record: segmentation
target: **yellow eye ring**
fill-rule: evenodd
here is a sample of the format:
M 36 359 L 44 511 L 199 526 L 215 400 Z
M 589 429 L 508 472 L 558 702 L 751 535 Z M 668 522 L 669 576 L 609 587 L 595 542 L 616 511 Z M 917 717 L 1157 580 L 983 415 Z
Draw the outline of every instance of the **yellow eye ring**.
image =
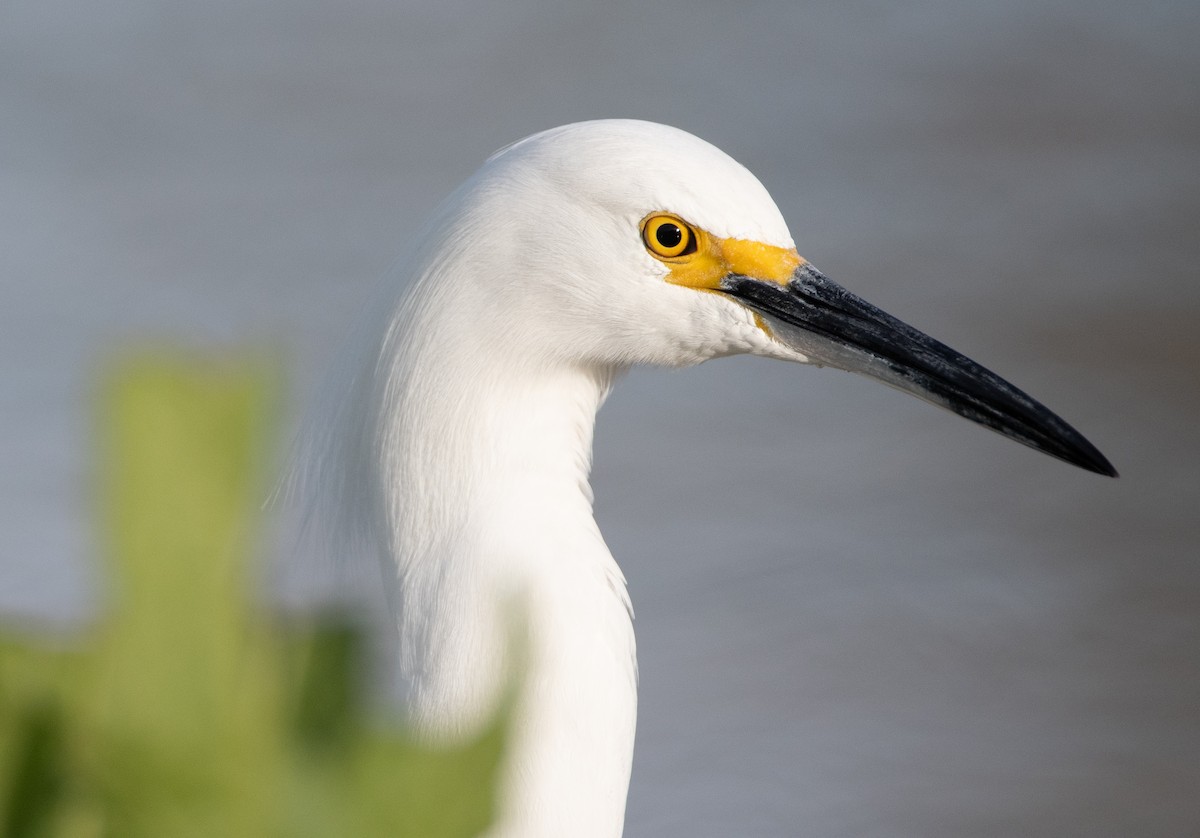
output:
M 671 259 L 692 254 L 697 251 L 697 235 L 694 229 L 680 218 L 666 214 L 655 214 L 648 217 L 642 224 L 642 236 L 645 245 L 652 255 L 660 259 Z

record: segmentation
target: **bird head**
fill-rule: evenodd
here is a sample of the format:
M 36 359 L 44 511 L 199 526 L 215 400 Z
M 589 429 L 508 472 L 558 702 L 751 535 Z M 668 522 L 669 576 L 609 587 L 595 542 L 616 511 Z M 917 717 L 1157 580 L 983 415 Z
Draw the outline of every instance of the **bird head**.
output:
M 439 302 L 472 306 L 474 320 L 493 318 L 492 349 L 557 361 L 622 368 L 637 364 L 682 366 L 737 352 L 830 366 L 873 377 L 1089 471 L 1116 476 L 1112 466 L 1087 440 L 1049 410 L 995 374 L 833 283 L 798 254 L 785 220 L 764 186 L 744 167 L 712 145 L 676 128 L 632 120 L 604 120 L 567 125 L 531 136 L 498 152 L 448 200 L 433 222 L 432 247 L 451 266 L 426 268 L 426 274 L 456 277 L 452 300 Z

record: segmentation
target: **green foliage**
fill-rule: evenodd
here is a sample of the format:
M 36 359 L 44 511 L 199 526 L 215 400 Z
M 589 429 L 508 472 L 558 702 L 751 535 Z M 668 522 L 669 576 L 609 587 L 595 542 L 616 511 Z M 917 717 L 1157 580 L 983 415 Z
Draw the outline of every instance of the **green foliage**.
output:
M 98 490 L 104 549 L 115 577 L 112 614 L 87 637 L 63 649 L 45 635 L 0 633 L 0 835 L 15 838 L 210 838 L 214 836 L 420 836 L 424 838 L 478 835 L 490 822 L 507 716 L 503 711 L 478 739 L 454 749 L 429 750 L 371 718 L 366 708 L 363 637 L 350 621 L 331 617 L 296 626 L 268 616 L 253 603 L 251 568 L 275 395 L 274 380 L 265 367 L 147 357 L 127 361 L 103 390 L 99 425 L 103 459 Z

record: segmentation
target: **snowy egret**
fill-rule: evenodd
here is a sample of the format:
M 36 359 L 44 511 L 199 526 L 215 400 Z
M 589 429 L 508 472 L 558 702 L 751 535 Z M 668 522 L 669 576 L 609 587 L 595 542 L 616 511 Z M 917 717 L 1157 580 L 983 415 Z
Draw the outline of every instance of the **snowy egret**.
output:
M 437 210 L 422 234 L 401 296 L 378 308 L 380 326 L 363 334 L 363 350 L 344 377 L 346 388 L 311 439 L 300 491 L 327 501 L 339 522 L 334 532 L 381 558 L 398 633 L 399 665 L 414 726 L 431 739 L 461 735 L 486 718 L 504 681 L 509 605 L 515 596 L 526 611 L 530 647 L 494 834 L 508 836 L 618 836 L 622 832 L 634 737 L 637 677 L 630 605 L 623 576 L 595 525 L 588 481 L 595 415 L 617 375 L 635 364 L 685 366 L 737 352 L 834 367 L 870 375 L 1077 466 L 1116 476 L 1101 453 L 1052 412 L 986 369 L 838 287 L 798 255 L 784 220 L 765 188 L 748 170 L 708 143 L 677 129 L 640 121 L 608 120 L 569 125 L 535 135 L 497 152 Z

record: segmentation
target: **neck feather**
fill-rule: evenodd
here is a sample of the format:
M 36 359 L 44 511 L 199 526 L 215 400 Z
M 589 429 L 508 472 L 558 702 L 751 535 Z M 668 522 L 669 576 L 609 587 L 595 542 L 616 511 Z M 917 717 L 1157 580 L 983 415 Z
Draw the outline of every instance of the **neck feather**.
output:
M 596 528 L 588 479 L 595 415 L 611 384 L 614 372 L 568 364 L 530 363 L 528 357 L 505 352 L 503 335 L 469 334 L 422 311 L 413 313 L 405 326 L 394 330 L 396 350 L 381 372 L 376 480 L 377 540 L 397 608 L 401 674 L 415 726 L 431 738 L 451 737 L 476 730 L 494 706 L 511 660 L 506 651 L 515 618 L 527 626 L 528 647 L 521 659 L 523 685 L 497 835 L 620 835 L 632 753 L 636 700 L 636 668 L 630 610 L 624 580 Z

